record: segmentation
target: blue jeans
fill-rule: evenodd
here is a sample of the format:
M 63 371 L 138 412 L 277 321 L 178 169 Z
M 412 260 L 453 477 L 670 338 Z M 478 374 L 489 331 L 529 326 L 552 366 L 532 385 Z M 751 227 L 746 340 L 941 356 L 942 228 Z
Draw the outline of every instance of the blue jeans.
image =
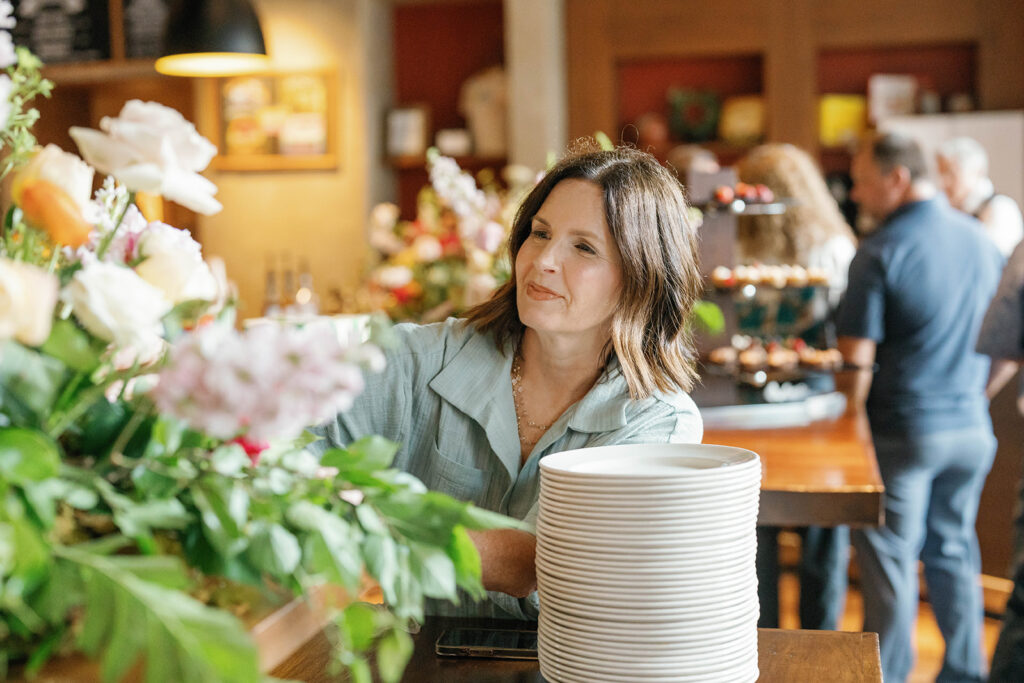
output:
M 798 568 L 800 629 L 836 630 L 843 612 L 847 587 L 849 555 L 849 527 L 841 526 L 836 528 L 814 527 L 802 527 L 794 529 L 801 536 L 801 554 Z M 762 628 L 779 628 L 779 607 L 778 598 L 779 586 L 778 537 L 779 527 L 757 527 L 757 568 L 760 611 L 758 626 Z
M 883 679 L 888 683 L 902 683 L 913 667 L 914 655 L 912 637 L 919 599 L 917 560 L 923 561 L 930 601 L 946 646 L 943 665 L 936 681 L 985 681 L 985 664 L 982 652 L 983 601 L 979 584 L 980 556 L 974 525 L 982 487 L 997 447 L 989 422 L 979 427 L 916 435 L 874 435 L 874 443 L 885 491 L 885 525 L 876 529 L 855 530 L 852 537 L 861 570 L 865 613 L 864 630 L 879 633 Z
M 1024 677 L 1024 480 L 1018 487 L 1018 502 L 1015 518 L 1014 585 L 1005 607 L 1002 626 L 992 661 L 989 683 L 1019 683 Z

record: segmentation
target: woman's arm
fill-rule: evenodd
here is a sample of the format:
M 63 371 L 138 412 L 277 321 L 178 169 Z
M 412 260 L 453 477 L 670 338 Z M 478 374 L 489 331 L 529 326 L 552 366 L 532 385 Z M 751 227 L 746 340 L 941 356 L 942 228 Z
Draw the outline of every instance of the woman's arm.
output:
M 536 537 L 528 532 L 512 529 L 494 529 L 468 532 L 480 555 L 481 561 L 483 586 L 488 590 L 502 592 L 518 598 L 526 597 L 536 589 L 535 551 L 536 547 Z
M 1020 366 L 1019 361 L 997 358 L 993 358 L 991 364 L 990 371 L 985 391 L 986 397 L 990 400 L 994 399 L 1002 388 L 1015 374 Z

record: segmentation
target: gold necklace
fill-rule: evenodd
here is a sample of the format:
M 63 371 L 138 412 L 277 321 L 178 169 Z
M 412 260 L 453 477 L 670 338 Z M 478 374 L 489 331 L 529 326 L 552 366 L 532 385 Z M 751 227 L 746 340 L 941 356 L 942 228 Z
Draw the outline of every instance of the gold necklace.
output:
M 522 393 L 523 389 L 522 384 L 522 379 L 521 356 L 517 352 L 513 359 L 511 370 L 511 380 L 513 391 L 514 406 L 516 411 L 517 421 L 521 426 L 524 423 L 531 428 L 545 433 L 552 425 L 553 421 L 547 424 L 540 424 L 535 422 L 530 418 L 523 405 Z

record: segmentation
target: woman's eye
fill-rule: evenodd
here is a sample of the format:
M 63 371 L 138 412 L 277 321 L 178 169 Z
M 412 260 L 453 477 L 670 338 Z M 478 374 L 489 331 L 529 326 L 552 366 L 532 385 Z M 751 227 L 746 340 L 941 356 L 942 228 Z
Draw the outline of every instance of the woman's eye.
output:
M 596 250 L 593 249 L 589 244 L 583 243 L 578 243 L 576 246 L 579 251 L 589 254 L 596 254 Z
M 548 235 L 547 230 L 539 228 L 533 228 L 530 233 L 531 237 L 542 239 L 546 239 Z

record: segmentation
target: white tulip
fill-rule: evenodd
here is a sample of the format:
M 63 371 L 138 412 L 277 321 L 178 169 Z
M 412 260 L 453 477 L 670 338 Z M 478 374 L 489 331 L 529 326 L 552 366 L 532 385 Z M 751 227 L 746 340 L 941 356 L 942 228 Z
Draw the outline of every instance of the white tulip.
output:
M 97 337 L 110 342 L 119 347 L 132 346 L 140 350 L 153 348 L 162 333 L 161 319 L 173 306 L 159 288 L 150 284 L 129 268 L 101 261 L 92 261 L 76 272 L 65 291 L 65 297 L 71 305 L 75 316 L 87 330 Z
M 33 265 L 0 258 L 0 339 L 14 339 L 28 346 L 40 346 L 49 336 L 60 283 L 55 275 Z
M 157 193 L 194 211 L 208 215 L 218 212 L 223 207 L 213 196 L 218 188 L 199 174 L 209 163 L 217 152 L 216 147 L 197 132 L 194 126 L 175 110 L 158 103 L 131 100 L 125 104 L 117 118 L 104 117 L 100 124 L 102 131 L 72 126 L 70 133 L 85 158 L 100 171 L 114 176 L 131 190 Z

